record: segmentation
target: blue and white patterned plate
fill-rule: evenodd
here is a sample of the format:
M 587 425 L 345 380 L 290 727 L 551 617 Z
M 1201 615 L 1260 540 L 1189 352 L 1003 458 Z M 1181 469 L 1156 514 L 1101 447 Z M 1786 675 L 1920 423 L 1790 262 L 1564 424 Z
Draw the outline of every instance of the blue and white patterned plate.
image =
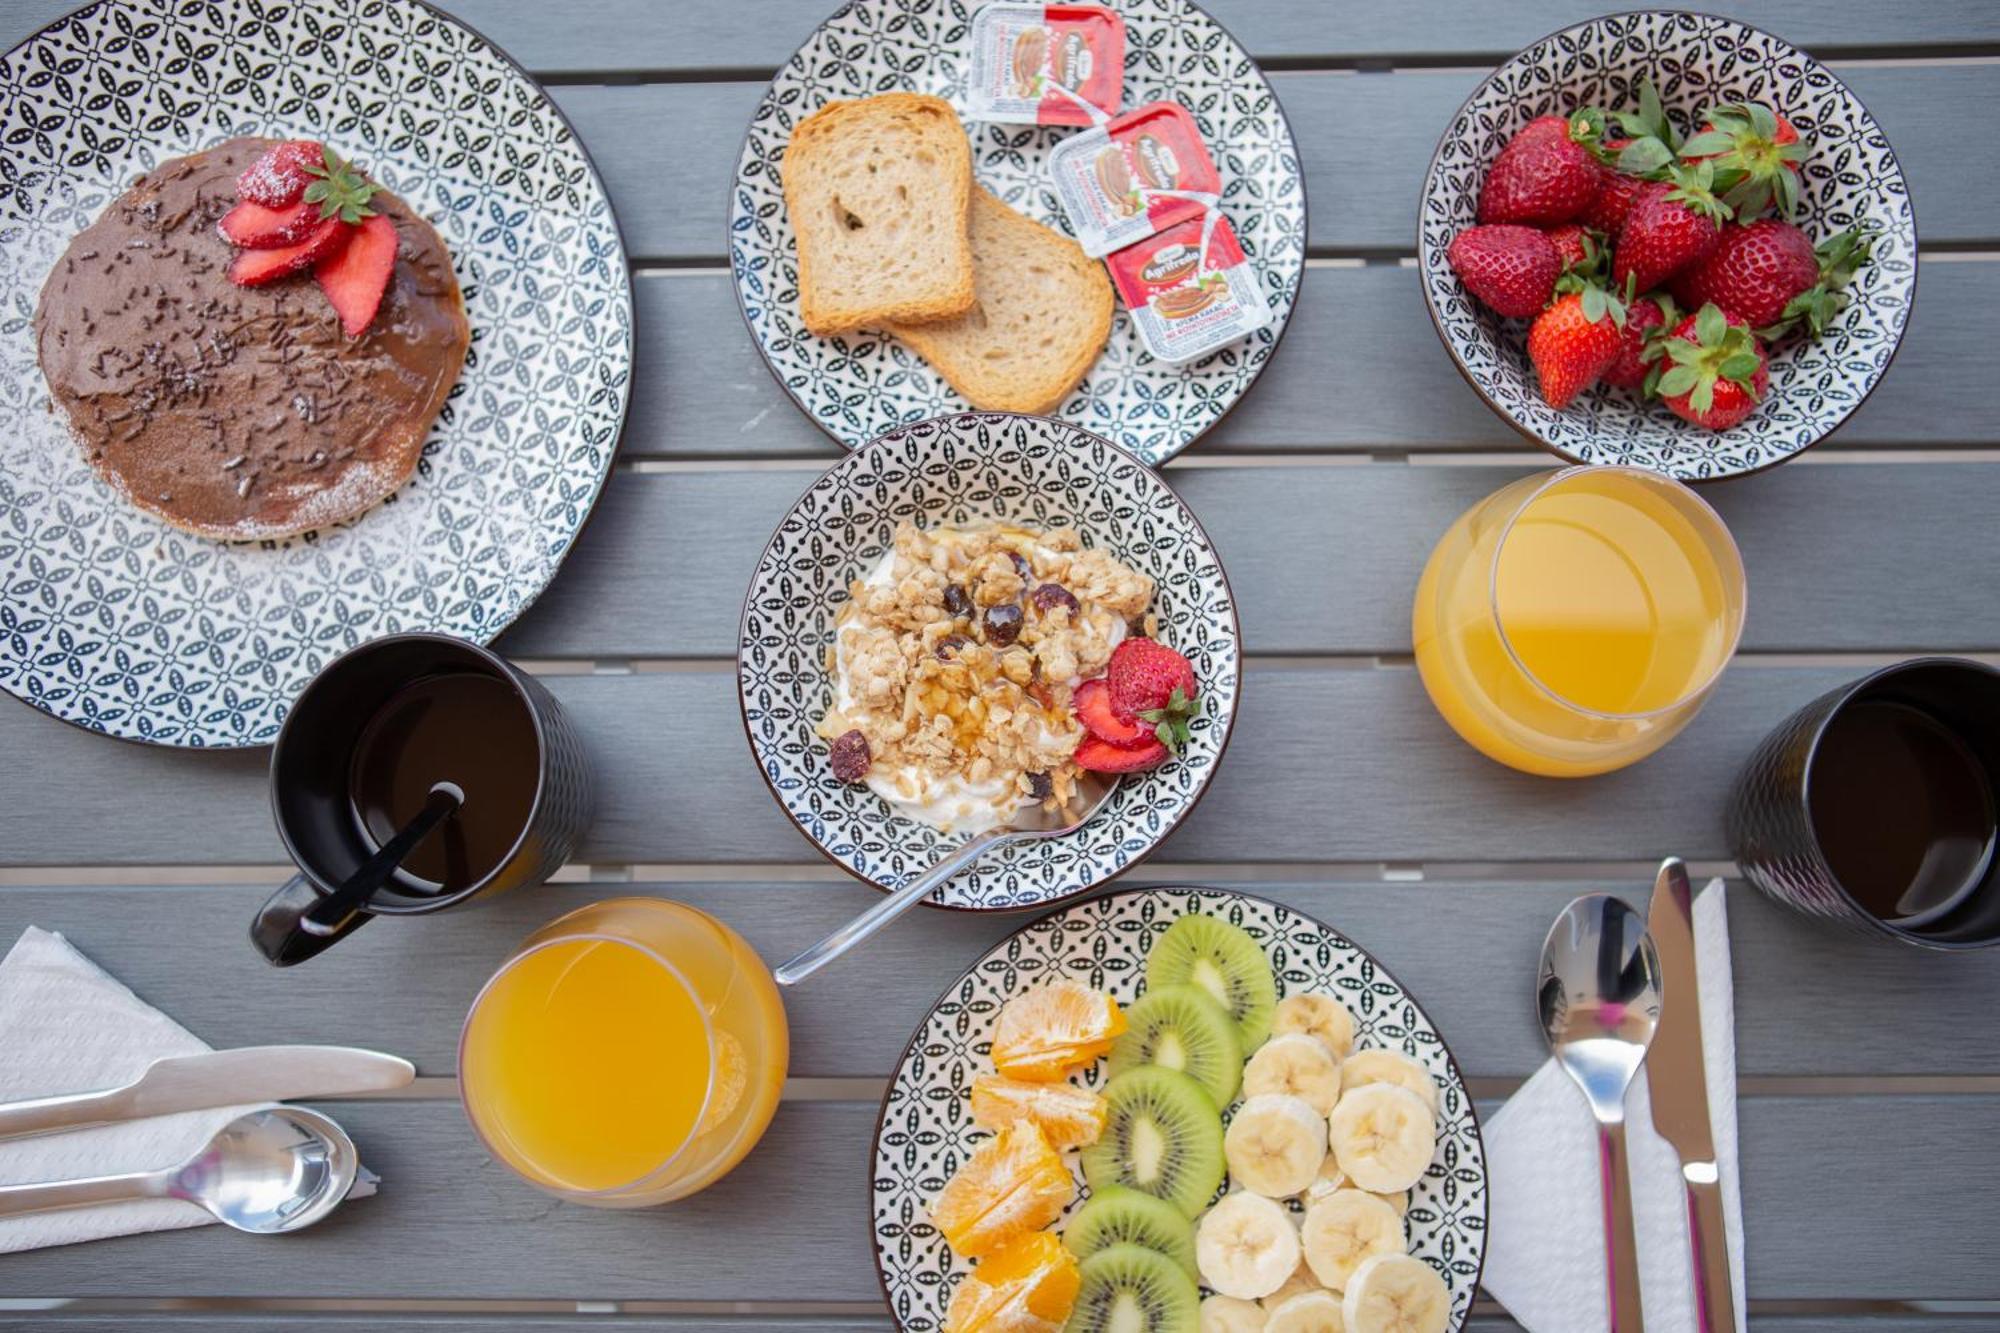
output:
M 828 102 L 900 90 L 936 94 L 963 108 L 968 74 L 970 0 L 852 0 L 821 26 L 774 78 L 748 129 L 730 202 L 729 245 L 737 296 L 752 334 L 776 379 L 814 423 L 851 449 L 894 427 L 969 407 L 920 357 L 886 334 L 863 332 L 823 340 L 807 331 L 799 317 L 795 238 L 784 210 L 780 163 L 794 126 Z M 1215 424 L 1251 386 L 1276 347 L 1298 294 L 1307 234 L 1305 193 L 1295 141 L 1270 83 L 1234 39 L 1190 0 L 1112 0 L 1127 22 L 1125 106 L 1161 99 L 1181 101 L 1194 114 L 1223 178 L 1226 213 L 1260 274 L 1275 315 L 1271 326 L 1198 362 L 1169 366 L 1145 353 L 1121 303 L 1103 354 L 1055 415 L 1103 436 L 1152 465 L 1171 457 Z M 978 180 L 1013 208 L 1068 234 L 1045 168 L 1048 151 L 1074 129 L 967 124 Z
M 0 689 L 56 717 L 117 737 L 179 746 L 226 747 L 268 744 L 298 690 L 326 661 L 366 639 L 420 629 L 489 642 L 546 587 L 583 525 L 610 470 L 627 404 L 633 307 L 624 250 L 604 188 L 570 125 L 530 77 L 481 36 L 415 0 L 320 0 L 298 5 L 159 0 L 102 0 L 55 23 L 0 58 Z M 389 501 L 347 524 L 280 543 L 225 544 L 186 535 L 127 505 L 96 477 L 47 399 L 30 323 L 46 273 L 69 239 L 153 165 L 240 134 L 324 139 L 355 159 L 435 226 L 452 254 L 473 332 L 467 365 L 431 435 L 416 477 Z
M 895 811 L 868 787 L 836 779 L 816 727 L 834 696 L 826 656 L 834 641 L 833 618 L 850 589 L 889 550 L 899 520 L 927 528 L 1002 520 L 1038 527 L 1071 526 L 1086 546 L 1101 548 L 1153 579 L 1160 639 L 1190 659 L 1204 699 L 1184 755 L 1155 770 L 1125 778 L 1106 807 L 1074 835 L 1003 848 L 953 879 L 927 902 L 978 910 L 1020 910 L 1088 892 L 1140 862 L 1195 807 L 1221 759 L 1234 719 L 1240 680 L 1240 635 L 1233 599 L 1219 559 L 1193 514 L 1155 471 L 1095 435 L 1045 417 L 969 413 L 900 428 L 834 464 L 780 522 L 751 579 L 739 639 L 739 695 L 752 753 L 775 799 L 826 857 L 861 879 L 890 890 L 929 868 L 956 844 L 929 825 Z
M 1418 221 L 1419 262 L 1426 299 L 1436 330 L 1464 376 L 1493 410 L 1522 434 L 1572 462 L 1640 465 L 1687 481 L 1750 473 L 1784 461 L 1826 437 L 1858 407 L 1886 372 L 1911 312 L 1918 268 L 1914 212 L 1900 168 L 1886 137 L 1851 91 L 1826 67 L 1780 39 L 1735 20 L 1674 10 L 1612 14 L 1552 34 L 1506 62 L 1477 88 L 1444 131 L 1425 182 Z M 1684 133 L 1695 128 L 1687 120 L 1716 102 L 1758 101 L 1784 114 L 1814 146 L 1803 166 L 1797 223 L 1816 242 L 1865 220 L 1880 230 L 1872 262 L 1860 270 L 1846 311 L 1818 338 L 1791 338 L 1771 350 L 1769 399 L 1744 424 L 1718 434 L 1602 385 L 1559 412 L 1543 403 L 1526 350 L 1526 321 L 1503 319 L 1468 296 L 1444 257 L 1453 235 L 1475 223 L 1478 188 L 1504 144 L 1532 119 L 1595 104 L 1613 110 L 1637 107 L 1639 80 L 1651 77 Z
M 1277 973 L 1280 995 L 1320 992 L 1336 995 L 1356 1018 L 1356 1046 L 1403 1051 L 1428 1069 L 1440 1088 L 1438 1148 L 1431 1167 L 1412 1189 L 1407 1223 L 1410 1252 L 1440 1270 L 1453 1297 L 1452 1329 L 1462 1329 L 1470 1312 L 1486 1251 L 1487 1166 L 1476 1111 L 1460 1070 L 1434 1025 L 1413 998 L 1369 954 L 1331 928 L 1279 904 L 1232 891 L 1189 888 L 1147 888 L 1121 891 L 1046 915 L 998 944 L 947 989 L 916 1030 L 889 1084 L 874 1140 L 870 1186 L 877 1268 L 895 1320 L 908 1333 L 941 1329 L 951 1292 L 973 1266 L 953 1254 L 929 1220 L 928 1205 L 988 1133 L 972 1124 L 968 1093 L 975 1078 L 990 1071 L 991 1030 L 1000 1006 L 1022 990 L 1058 976 L 1108 991 L 1124 1006 L 1141 994 L 1145 955 L 1159 935 L 1184 914 L 1212 915 L 1241 926 L 1262 944 Z M 1105 1078 L 1102 1061 L 1079 1077 L 1084 1086 L 1099 1087 Z

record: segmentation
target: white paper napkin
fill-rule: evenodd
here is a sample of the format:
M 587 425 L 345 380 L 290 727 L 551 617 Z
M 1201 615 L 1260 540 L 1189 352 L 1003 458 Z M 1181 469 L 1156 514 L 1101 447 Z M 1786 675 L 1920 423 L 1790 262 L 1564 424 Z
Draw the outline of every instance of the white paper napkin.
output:
M 1489 1237 L 1483 1284 L 1530 1333 L 1602 1333 L 1609 1328 L 1595 1123 L 1580 1090 L 1551 1059 L 1484 1126 L 1491 1189 Z M 1654 1131 L 1643 1069 L 1625 1101 L 1637 1247 L 1647 1333 L 1697 1333 L 1684 1196 L 1676 1152 Z M 1743 1233 L 1738 1166 L 1732 975 L 1723 883 L 1717 878 L 1695 898 L 1693 913 L 1703 1044 L 1713 1131 L 1719 1167 L 1739 1329 L 1746 1328 Z
M 80 954 L 60 935 L 29 926 L 0 964 L 0 1102 L 107 1088 L 129 1083 L 155 1058 L 206 1052 L 211 1048 Z M 0 1142 L 0 1184 L 39 1182 L 158 1169 L 187 1160 L 223 1124 L 256 1105 L 243 1104 Z M 0 1219 L 0 1253 L 214 1222 L 200 1206 L 176 1200 L 144 1200 Z M 373 1193 L 375 1177 L 364 1170 L 348 1198 Z

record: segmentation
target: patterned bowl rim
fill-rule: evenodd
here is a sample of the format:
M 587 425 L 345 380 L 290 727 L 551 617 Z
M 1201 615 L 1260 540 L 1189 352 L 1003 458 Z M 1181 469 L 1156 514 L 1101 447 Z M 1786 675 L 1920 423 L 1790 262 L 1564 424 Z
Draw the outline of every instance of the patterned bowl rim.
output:
M 1310 206 L 1307 174 L 1301 161 L 1297 176 L 1301 233 L 1299 277 L 1289 306 L 1276 317 L 1274 334 L 1267 354 L 1233 398 L 1214 418 L 1162 455 L 1158 464 L 1141 464 L 1155 468 L 1181 454 L 1222 424 L 1260 383 L 1283 344 L 1305 292 L 1310 246 L 1309 234 Z M 850 454 L 870 446 L 874 440 L 850 447 L 844 439 L 812 413 L 803 399 L 785 380 L 764 349 L 746 303 L 742 283 L 738 280 L 731 264 L 731 285 L 739 315 L 764 367 L 795 408 L 824 435 Z M 1213 25 L 1227 40 L 1234 44 L 1271 92 L 1272 108 L 1282 129 L 1293 146 L 1295 160 L 1299 158 L 1299 140 L 1267 71 L 1232 31 L 1196 0 L 1183 0 L 1187 8 Z M 854 6 L 870 0 L 843 0 L 839 8 L 813 29 L 785 62 L 778 67 L 746 126 L 734 160 L 740 165 L 748 149 L 758 115 L 788 68 L 827 25 Z M 737 177 L 733 168 L 723 210 L 725 253 L 729 252 Z M 977 414 L 993 415 L 969 405 L 947 415 Z M 963 0 L 969 9 L 985 0 Z M 1127 450 L 1107 440 L 1112 447 L 1131 456 Z M 936 0 L 948 6 L 954 0 Z
M 1265 896 L 1232 888 L 1186 883 L 1128 886 L 1093 895 L 1107 900 L 1157 893 L 1192 893 L 1223 899 L 1239 899 L 1287 912 L 1304 920 L 1351 947 L 1389 980 L 1438 1036 L 1438 1045 L 1464 1098 L 1473 1138 L 1480 1145 L 1482 1169 L 1490 1188 L 1491 1168 L 1486 1152 L 1479 1109 L 1461 1065 L 1437 1023 L 1407 986 L 1369 950 L 1316 915 Z M 937 1000 L 919 1017 L 886 1082 L 870 1144 L 869 1185 L 872 1200 L 874 1156 L 884 1131 L 890 1101 L 899 1076 L 915 1052 L 933 1015 L 950 995 L 973 979 L 988 956 L 1055 916 L 1082 905 L 1075 900 L 1064 900 L 986 948 L 939 992 Z M 1488 1248 L 1486 1226 L 1491 1214 L 1490 1191 L 1482 1203 L 1479 1260 L 1472 1284 L 1474 1299 L 1452 1333 L 1464 1333 L 1479 1295 Z M 879 1238 L 871 1234 L 871 1251 L 876 1274 L 893 1322 L 897 1322 L 895 1300 L 882 1260 Z
M 1045 912 L 1089 898 L 1147 860 L 1164 840 L 1176 832 L 1203 800 L 1225 758 L 1242 703 L 1244 679 L 1241 619 L 1220 553 L 1192 509 L 1162 475 L 1127 450 L 1085 428 L 1059 419 L 1020 413 L 964 411 L 934 417 L 896 427 L 844 455 L 812 480 L 782 515 L 753 566 L 750 583 L 746 586 L 739 622 L 736 693 L 740 719 L 754 765 L 769 794 L 797 830 L 823 858 L 854 879 L 885 894 L 894 891 L 840 859 L 809 832 L 779 792 L 766 769 L 751 724 L 743 683 L 751 607 L 758 587 L 758 574 L 776 547 L 785 525 L 802 502 L 837 472 L 908 432 L 934 425 L 956 426 L 971 421 L 1023 421 L 1089 437 L 1151 478 L 1173 499 L 1177 510 L 1210 554 L 1228 606 L 1228 622 L 1238 659 L 1236 694 L 1222 724 L 1214 759 L 1198 776 L 1191 798 L 1158 835 L 1123 864 L 1089 884 L 1034 904 L 990 906 L 937 901 L 933 894 L 920 905 L 933 910 L 980 914 Z
M 1426 312 L 1436 334 L 1462 379 L 1494 414 L 1526 440 L 1569 463 L 1585 466 L 1603 465 L 1600 461 L 1582 459 L 1550 442 L 1502 406 L 1474 376 L 1444 325 L 1433 292 L 1422 243 L 1424 207 L 1446 145 L 1459 121 L 1488 88 L 1500 70 L 1555 39 L 1581 32 L 1613 20 L 1645 16 L 1690 17 L 1728 24 L 1786 48 L 1798 60 L 1824 74 L 1879 131 L 1881 126 L 1856 93 L 1827 65 L 1767 29 L 1734 17 L 1707 10 L 1630 9 L 1610 12 L 1548 32 L 1497 64 L 1470 92 L 1447 121 L 1438 138 L 1419 193 L 1415 238 Z M 1696 486 L 1754 475 L 1796 459 L 1839 430 L 1870 398 L 1890 372 L 1915 308 L 1921 275 L 1918 259 L 1920 236 L 1914 199 L 1909 199 L 1912 254 L 1909 298 L 1904 317 L 1889 345 L 1889 357 L 1862 393 L 1843 413 L 1805 445 L 1752 467 L 1699 476 L 1674 477 L 1683 484 Z M 1897 157 L 1897 174 L 1902 176 L 1901 161 Z
M 611 194 L 584 138 L 547 89 L 510 53 L 477 28 L 429 0 L 389 0 L 419 9 L 470 34 L 537 94 L 569 136 L 601 196 L 617 244 L 623 272 L 623 299 L 628 315 L 624 351 L 628 373 L 636 351 L 635 292 L 626 237 Z M 622 398 L 614 443 L 573 534 L 540 588 L 522 601 L 504 623 L 496 625 L 486 640 L 461 640 L 485 650 L 539 601 L 554 584 L 568 558 L 589 529 L 617 463 L 630 413 L 632 394 L 628 391 Z M 77 717 L 58 716 L 9 689 L 3 693 L 37 715 L 53 718 L 88 734 L 144 748 L 175 750 L 245 751 L 272 748 L 278 737 L 262 743 L 223 744 L 189 747 L 147 737 L 106 732 Z M 102 7 L 129 7 L 135 0 L 89 0 L 44 24 L 0 55 L 0 61 L 8 61 L 56 29 Z M 363 640 L 343 651 L 349 651 L 371 640 Z

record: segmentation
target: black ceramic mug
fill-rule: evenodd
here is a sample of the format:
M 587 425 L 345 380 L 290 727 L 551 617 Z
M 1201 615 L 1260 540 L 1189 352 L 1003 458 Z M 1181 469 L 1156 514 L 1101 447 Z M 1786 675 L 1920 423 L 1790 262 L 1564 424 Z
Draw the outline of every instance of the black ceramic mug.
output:
M 1789 907 L 1869 933 L 1937 950 L 1963 950 L 2000 944 L 2000 858 L 1995 851 L 1996 793 L 2000 793 L 2000 671 L 1962 658 L 1928 657 L 1897 663 L 1827 693 L 1798 711 L 1765 739 L 1737 780 L 1728 813 L 1729 838 L 1742 873 L 1763 892 Z
M 299 871 L 263 906 L 251 926 L 252 941 L 273 965 L 290 966 L 316 955 L 374 917 L 433 913 L 500 892 L 540 884 L 565 863 L 590 821 L 594 791 L 586 756 L 561 708 L 542 685 L 488 649 L 448 636 L 415 632 L 373 640 L 329 663 L 295 700 L 274 744 L 270 795 L 278 831 Z M 335 911 L 328 898 L 424 807 L 433 792 L 443 790 L 461 802 L 411 850 L 391 877 L 354 912 Z

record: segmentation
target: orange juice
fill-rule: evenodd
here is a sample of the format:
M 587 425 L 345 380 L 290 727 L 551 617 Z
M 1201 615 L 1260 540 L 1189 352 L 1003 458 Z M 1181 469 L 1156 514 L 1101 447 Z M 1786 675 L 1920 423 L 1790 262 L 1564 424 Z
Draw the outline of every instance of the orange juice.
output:
M 1576 776 L 1622 767 L 1654 752 L 1692 719 L 1735 648 L 1743 618 L 1744 584 L 1740 558 L 1718 516 L 1689 489 L 1653 473 L 1623 467 L 1592 467 L 1526 477 L 1497 492 L 1459 518 L 1435 549 L 1420 581 L 1412 617 L 1417 666 L 1434 704 L 1464 739 L 1498 762 L 1545 776 Z
M 623 898 L 594 904 L 570 913 L 533 934 L 482 990 L 466 1022 L 460 1049 L 461 1095 L 473 1125 L 493 1154 L 536 1185 L 575 1201 L 611 1207 L 645 1206 L 692 1194 L 729 1171 L 760 1137 L 777 1106 L 787 1061 L 787 1026 L 775 985 L 761 960 L 735 932 L 698 910 L 657 899 Z

